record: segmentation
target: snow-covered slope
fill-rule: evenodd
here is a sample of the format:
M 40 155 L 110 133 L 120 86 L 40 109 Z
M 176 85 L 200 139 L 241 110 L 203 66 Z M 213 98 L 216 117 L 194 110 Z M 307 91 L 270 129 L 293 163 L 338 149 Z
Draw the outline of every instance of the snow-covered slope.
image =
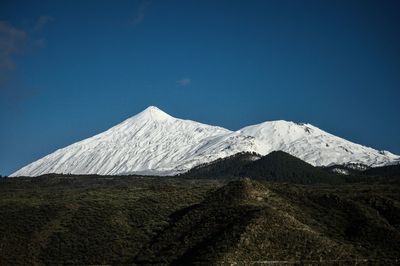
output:
M 362 145 L 356 144 L 328 133 L 310 124 L 297 123 L 280 120 L 280 121 L 265 122 L 257 125 L 246 127 L 238 131 L 241 134 L 254 137 L 255 151 L 261 154 L 266 154 L 274 150 L 279 150 L 284 151 L 301 159 L 315 166 L 325 166 L 337 164 L 354 163 L 364 164 L 370 166 L 380 166 L 400 162 L 400 157 L 387 151 L 379 151 Z
M 154 107 L 149 108 L 102 133 L 58 150 L 51 154 L 25 167 L 13 174 L 13 176 L 24 175 L 34 176 L 46 173 L 63 173 L 82 174 L 86 173 L 107 174 L 130 173 L 136 172 L 140 173 L 153 174 L 175 171 L 175 168 L 204 143 L 219 136 L 225 135 L 231 131 L 219 127 L 211 126 L 187 120 L 177 119 Z
M 388 152 L 381 152 L 367 147 L 352 143 L 323 131 L 309 124 L 300 124 L 284 121 L 274 121 L 246 127 L 234 132 L 220 127 L 207 125 L 188 120 L 177 119 L 165 113 L 156 107 L 148 107 L 147 109 L 102 133 L 58 150 L 24 167 L 10 176 L 35 176 L 47 173 L 96 174 L 110 175 L 115 174 L 127 174 L 131 173 L 156 175 L 173 174 L 186 171 L 197 165 L 244 151 L 254 152 L 265 155 L 274 150 L 283 150 L 316 166 L 349 163 L 360 163 L 371 166 L 378 166 L 400 162 L 400 157 Z

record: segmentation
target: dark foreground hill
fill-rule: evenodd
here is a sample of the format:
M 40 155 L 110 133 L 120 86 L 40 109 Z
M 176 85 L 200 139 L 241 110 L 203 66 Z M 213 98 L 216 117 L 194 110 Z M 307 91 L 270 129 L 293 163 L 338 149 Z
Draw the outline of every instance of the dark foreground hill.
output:
M 304 184 L 321 183 L 336 183 L 343 182 L 344 178 L 339 175 L 325 171 L 321 168 L 315 167 L 287 153 L 280 151 L 275 151 L 265 156 L 261 156 L 251 153 L 241 153 L 206 164 L 195 167 L 188 172 L 182 175 L 183 176 L 194 178 L 207 178 L 230 177 L 241 177 L 245 176 L 251 178 L 272 181 L 287 182 Z
M 365 183 L 346 185 L 296 185 L 243 179 L 226 183 L 222 180 L 197 180 L 170 178 L 108 177 L 94 177 L 52 176 L 54 177 L 27 178 L 2 180 L 0 184 L 0 245 L 0 265 L 67 264 L 165 264 L 180 265 L 197 264 L 208 265 L 236 263 L 240 265 L 253 263 L 354 265 L 359 262 L 367 264 L 395 265 L 400 257 L 400 189 L 398 185 L 371 184 Z

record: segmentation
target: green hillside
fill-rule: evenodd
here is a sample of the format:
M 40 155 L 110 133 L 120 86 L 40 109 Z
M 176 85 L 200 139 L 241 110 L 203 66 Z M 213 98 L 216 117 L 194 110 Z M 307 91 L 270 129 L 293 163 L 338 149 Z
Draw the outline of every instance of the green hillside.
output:
M 365 183 L 341 185 L 299 185 L 242 179 L 235 181 L 170 178 L 111 177 L 91 176 L 48 176 L 39 178 L 4 179 L 0 183 L 0 234 L 1 238 L 0 265 L 69 264 L 138 264 L 177 265 L 200 264 L 212 265 L 249 264 L 265 262 L 301 264 L 331 264 L 350 265 L 367 260 L 369 264 L 393 265 L 400 256 L 400 189 L 398 185 L 371 184 Z

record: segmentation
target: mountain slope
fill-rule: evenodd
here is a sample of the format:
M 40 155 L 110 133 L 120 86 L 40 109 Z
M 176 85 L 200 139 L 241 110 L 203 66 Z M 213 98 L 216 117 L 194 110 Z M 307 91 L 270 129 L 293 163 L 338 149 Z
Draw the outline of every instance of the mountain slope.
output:
M 95 136 L 73 144 L 57 151 L 25 167 L 12 175 L 16 176 L 24 175 L 35 176 L 47 173 L 96 174 L 107 175 L 132 172 L 148 174 L 167 173 L 171 171 L 179 171 L 181 162 L 187 162 L 187 157 L 215 137 L 222 136 L 230 132 L 220 127 L 211 126 L 187 120 L 176 119 L 155 107 L 149 108 L 102 133 Z M 196 161 L 187 163 L 187 167 L 191 167 Z
M 276 150 L 282 150 L 303 160 L 315 166 L 349 163 L 360 163 L 370 166 L 378 166 L 396 163 L 400 162 L 400 157 L 385 151 L 379 151 L 350 142 L 325 132 L 309 124 L 300 124 L 284 121 L 273 121 L 247 127 L 234 132 L 220 127 L 207 125 L 189 120 L 177 119 L 167 114 L 156 107 L 151 107 L 104 132 L 56 151 L 24 167 L 10 176 L 36 176 L 48 173 L 99 174 L 107 175 L 116 174 L 134 174 L 167 175 L 185 172 L 195 166 L 242 152 L 253 152 L 264 155 Z

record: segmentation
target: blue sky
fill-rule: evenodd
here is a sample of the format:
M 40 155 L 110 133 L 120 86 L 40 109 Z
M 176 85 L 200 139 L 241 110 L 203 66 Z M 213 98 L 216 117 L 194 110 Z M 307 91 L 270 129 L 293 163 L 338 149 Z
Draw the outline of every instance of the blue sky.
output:
M 248 125 L 270 120 L 282 119 L 313 124 L 331 133 L 355 142 L 400 154 L 400 86 L 400 1 L 260 1 L 205 1 L 160 1 L 32 1 L 4 0 L 0 5 L 0 174 L 9 174 L 21 167 L 57 149 L 100 132 L 139 112 L 150 105 L 155 105 L 174 116 L 222 126 L 234 130 Z

